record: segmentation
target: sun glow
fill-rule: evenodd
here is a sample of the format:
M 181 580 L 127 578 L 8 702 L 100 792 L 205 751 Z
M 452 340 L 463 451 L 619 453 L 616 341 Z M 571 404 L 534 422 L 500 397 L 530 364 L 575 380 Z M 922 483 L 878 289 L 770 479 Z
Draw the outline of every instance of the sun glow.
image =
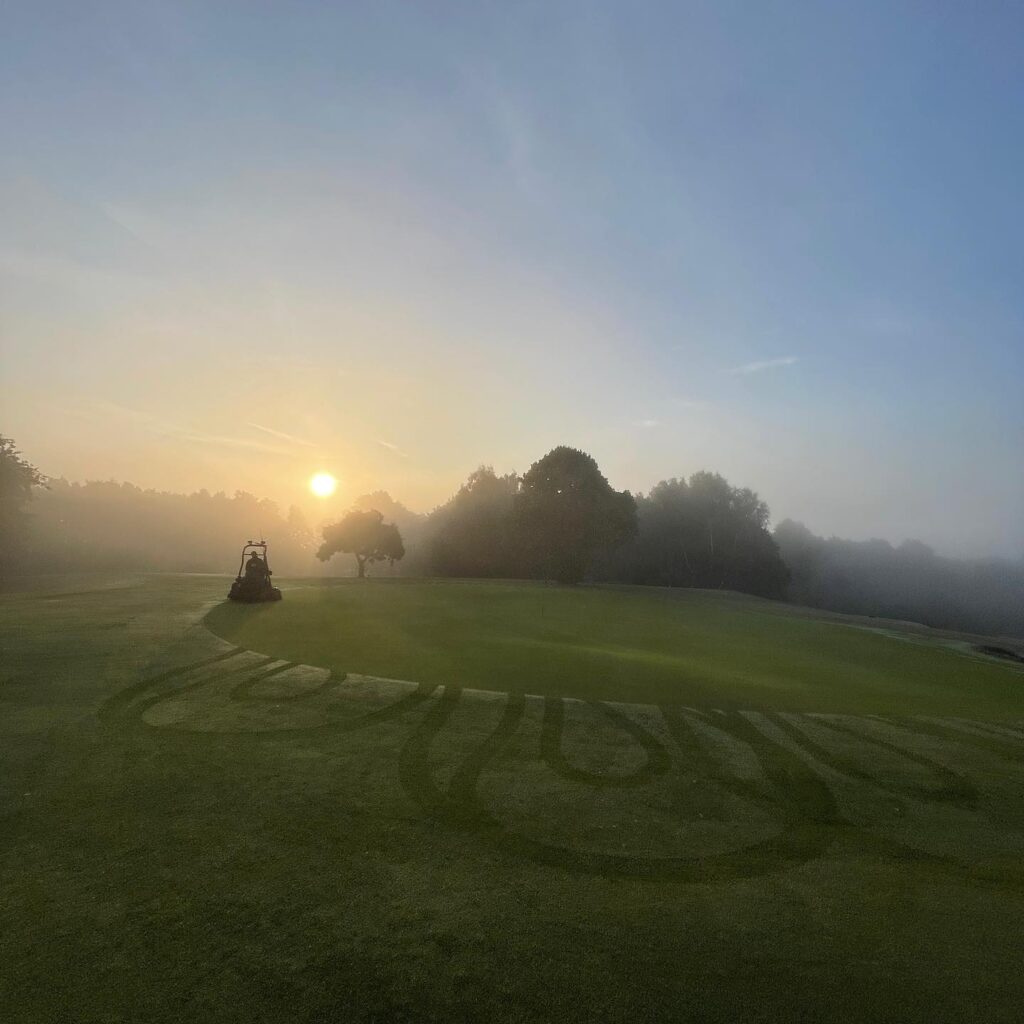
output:
M 309 485 L 311 492 L 318 497 L 325 498 L 333 494 L 337 485 L 337 481 L 331 474 L 324 472 L 320 472 L 313 475 L 310 480 Z

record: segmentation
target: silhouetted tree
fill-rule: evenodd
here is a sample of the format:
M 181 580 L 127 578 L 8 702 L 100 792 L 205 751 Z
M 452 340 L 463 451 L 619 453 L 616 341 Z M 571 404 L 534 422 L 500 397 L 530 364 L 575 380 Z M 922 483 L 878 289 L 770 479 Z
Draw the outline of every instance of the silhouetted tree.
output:
M 767 528 L 770 515 L 766 504 L 750 489 L 731 487 L 721 475 L 703 471 L 693 474 L 689 480 L 675 478 L 658 483 L 648 495 L 637 498 L 638 531 L 635 539 L 616 553 L 607 566 L 607 577 L 625 582 L 671 586 L 733 589 L 768 596 L 780 596 L 789 575 Z
M 356 559 L 359 578 L 364 578 L 366 565 L 386 560 L 392 564 L 403 557 L 405 552 L 398 528 L 393 524 L 385 524 L 381 513 L 374 509 L 363 511 L 354 508 L 338 522 L 323 528 L 324 542 L 316 553 L 319 560 L 326 562 L 337 552 L 352 553 Z
M 855 541 L 818 537 L 801 524 L 786 520 L 769 536 L 767 506 L 749 489 L 732 487 L 720 475 L 704 472 L 659 483 L 645 496 L 613 492 L 589 455 L 562 447 L 546 455 L 522 480 L 514 474 L 499 477 L 488 466 L 476 470 L 453 498 L 426 517 L 412 512 L 380 491 L 356 502 L 372 526 L 368 543 L 328 549 L 346 520 L 327 529 L 321 560 L 340 550 L 363 553 L 363 564 L 402 558 L 402 573 L 472 576 L 545 576 L 568 581 L 583 578 L 669 586 L 722 587 L 776 597 L 792 573 L 786 596 L 801 603 L 846 612 L 905 619 L 981 633 L 1024 636 L 1024 560 L 959 560 L 942 557 L 920 542 Z M 318 568 L 315 539 L 301 510 L 294 507 L 283 517 L 274 503 L 245 492 L 178 494 L 107 481 L 77 483 L 42 477 L 7 438 L 0 438 L 0 572 L 107 570 L 235 572 L 240 541 L 261 531 L 271 542 L 278 575 L 309 575 Z M 31 496 L 32 515 L 24 510 Z
M 429 553 L 430 516 L 409 510 L 401 501 L 394 499 L 386 490 L 378 490 L 356 498 L 351 507 L 362 511 L 373 510 L 379 511 L 387 522 L 394 523 L 399 530 L 406 553 L 399 567 L 400 574 L 407 576 L 421 576 L 430 574 Z
M 13 440 L 0 435 L 0 576 L 9 571 L 26 538 L 28 517 L 23 508 L 31 500 L 33 487 L 43 483 L 43 477 L 35 467 L 22 458 Z
M 632 536 L 636 529 L 636 508 L 632 494 L 615 491 L 601 473 L 595 460 L 580 450 L 562 446 L 554 449 L 533 465 L 524 476 L 514 504 L 515 526 L 525 559 L 533 574 L 567 583 L 576 583 L 584 578 L 595 556 L 617 546 Z
M 429 570 L 436 575 L 463 577 L 495 577 L 516 575 L 517 567 L 512 515 L 514 502 L 519 486 L 519 479 L 514 473 L 498 477 L 490 466 L 482 466 L 474 471 L 452 499 L 432 514 L 433 535 L 430 546 Z

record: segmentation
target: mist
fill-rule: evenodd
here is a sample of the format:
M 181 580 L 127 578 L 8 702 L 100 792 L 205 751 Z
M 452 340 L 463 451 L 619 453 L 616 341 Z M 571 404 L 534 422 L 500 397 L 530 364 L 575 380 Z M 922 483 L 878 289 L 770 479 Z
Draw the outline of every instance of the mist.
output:
M 920 541 L 909 539 L 895 546 L 881 538 L 859 541 L 815 535 L 801 523 L 785 519 L 772 533 L 791 575 L 786 595 L 796 603 L 848 613 L 923 623 L 933 627 L 989 634 L 1024 636 L 1024 557 L 1016 560 L 991 558 L 958 559 L 942 556 Z
M 583 22 L 571 10 L 480 8 L 451 35 L 415 5 L 395 16 L 342 4 L 304 18 L 271 7 L 242 31 L 227 7 L 125 5 L 100 17 L 68 4 L 52 19 L 19 5 L 5 24 L 5 122 L 11 142 L 0 159 L 0 398 L 5 428 L 55 478 L 127 480 L 147 490 L 248 492 L 309 510 L 306 479 L 321 469 L 339 478 L 341 507 L 381 487 L 423 512 L 445 502 L 471 467 L 486 463 L 521 471 L 560 439 L 598 453 L 607 474 L 632 492 L 709 467 L 763 495 L 777 517 L 799 519 L 824 536 L 918 538 L 944 554 L 1018 558 L 1024 550 L 1024 412 L 1018 386 L 1024 367 L 1016 254 L 1019 248 L 1020 112 L 1009 73 L 1015 36 L 966 11 L 946 12 L 939 59 L 903 15 L 864 11 L 852 26 L 808 10 L 792 23 L 741 9 L 634 12 L 598 5 Z M 784 82 L 770 53 L 786 52 Z
M 531 0 L 516 3 L 391 0 L 10 0 L 0 23 L 0 859 L 2 1021 L 560 1023 L 689 1021 L 1005 1021 L 1022 1019 L 1024 680 L 1024 4 Z
M 912 538 L 895 545 L 883 539 L 859 540 L 817 536 L 802 523 L 787 518 L 772 528 L 770 507 L 750 488 L 734 487 L 720 474 L 704 471 L 662 481 L 645 492 L 622 492 L 635 510 L 635 527 L 594 558 L 584 574 L 587 582 L 737 591 L 843 613 L 911 621 L 934 627 L 990 635 L 1024 636 L 1024 559 L 953 559 Z M 9 530 L 2 561 L 5 576 L 76 571 L 235 572 L 236 551 L 245 540 L 265 538 L 271 542 L 271 563 L 278 576 L 352 575 L 353 566 L 341 558 L 326 564 L 315 558 L 323 527 L 334 517 L 311 518 L 298 504 L 282 509 L 273 501 L 244 491 L 175 493 L 106 481 L 77 483 L 51 478 L 30 488 L 21 521 Z M 526 542 L 517 515 L 524 477 L 481 466 L 446 500 L 427 513 L 415 512 L 382 488 L 362 494 L 351 503 L 352 509 L 376 511 L 400 530 L 406 553 L 400 562 L 373 566 L 372 575 L 453 578 L 547 578 L 548 571 Z

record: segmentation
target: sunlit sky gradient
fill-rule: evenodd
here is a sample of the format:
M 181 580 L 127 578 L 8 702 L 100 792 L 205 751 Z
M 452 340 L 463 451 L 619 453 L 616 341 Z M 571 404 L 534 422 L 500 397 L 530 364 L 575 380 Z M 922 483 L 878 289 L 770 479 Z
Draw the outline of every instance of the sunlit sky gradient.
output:
M 615 486 L 644 490 L 659 479 L 710 467 L 763 494 L 777 519 L 793 515 L 824 534 L 920 538 L 950 553 L 1024 553 L 1024 19 L 1008 5 L 873 4 L 177 3 L 6 3 L 0 40 L 0 261 L 2 316 L 0 427 L 49 475 L 123 479 L 167 489 L 247 490 L 313 508 L 307 480 L 319 469 L 339 477 L 336 506 L 380 486 L 418 510 L 444 500 L 479 462 L 520 471 L 559 442 L 589 449 Z

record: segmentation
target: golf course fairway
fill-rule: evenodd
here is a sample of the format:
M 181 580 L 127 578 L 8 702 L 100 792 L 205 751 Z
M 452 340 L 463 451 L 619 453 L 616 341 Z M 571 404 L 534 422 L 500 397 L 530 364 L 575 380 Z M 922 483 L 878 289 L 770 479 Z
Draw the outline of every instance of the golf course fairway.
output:
M 730 593 L 643 588 L 563 587 L 527 583 L 366 580 L 316 583 L 290 589 L 280 604 L 248 606 L 223 602 L 204 620 L 213 633 L 234 643 L 282 659 L 325 667 L 340 675 L 351 672 L 417 682 L 594 700 L 829 713 L 980 715 L 994 720 L 1020 718 L 1024 670 L 973 654 L 969 645 L 891 629 L 876 629 L 772 602 Z
M 228 576 L 98 574 L 27 579 L 0 595 L 0 801 L 0 1003 L 4 1024 L 141 1022 L 424 1024 L 624 1024 L 635 1021 L 1009 1022 L 1020 1020 L 1024 859 L 1024 671 L 971 653 L 972 640 L 901 623 L 860 621 L 724 593 L 494 583 L 283 580 L 284 601 L 257 608 L 227 604 Z

